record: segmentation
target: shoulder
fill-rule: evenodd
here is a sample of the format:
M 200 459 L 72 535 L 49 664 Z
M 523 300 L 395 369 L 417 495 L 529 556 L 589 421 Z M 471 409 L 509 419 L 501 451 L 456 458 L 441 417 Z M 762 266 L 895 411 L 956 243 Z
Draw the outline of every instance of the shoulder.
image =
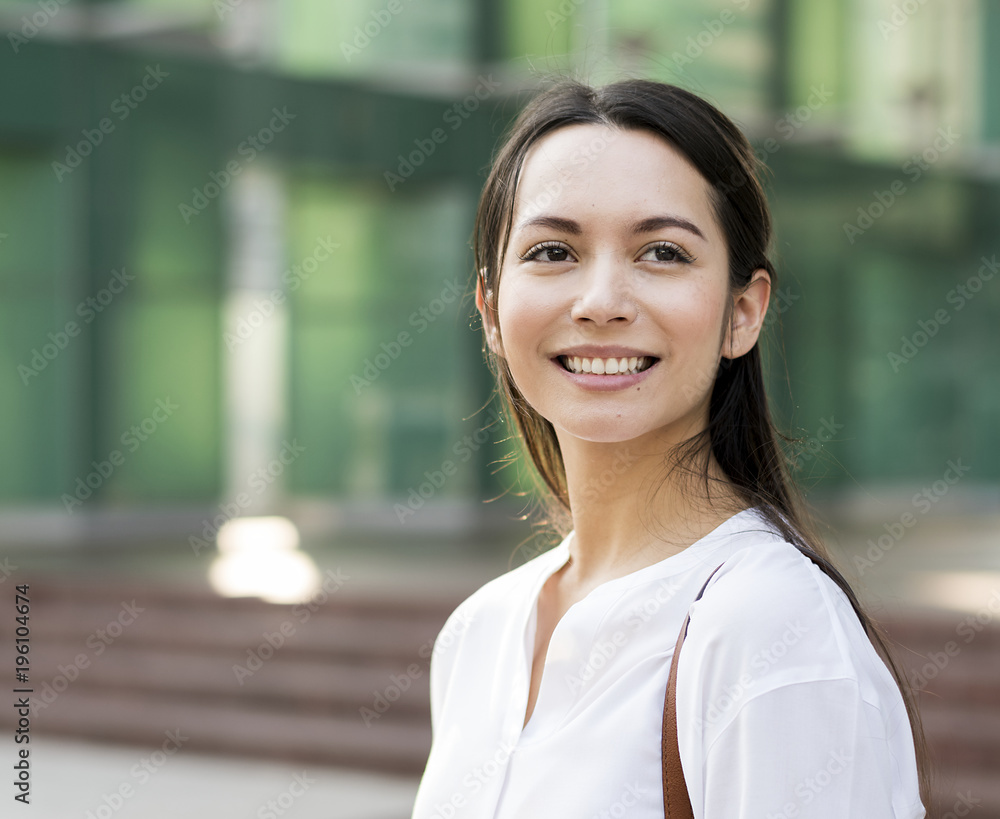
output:
M 703 596 L 692 608 L 692 623 L 697 618 L 728 630 L 748 631 L 771 630 L 784 625 L 789 618 L 804 618 L 813 622 L 857 619 L 847 595 L 834 579 L 808 556 L 792 544 L 776 536 L 754 538 L 743 544 L 727 558 L 708 584 Z
M 787 685 L 839 680 L 853 681 L 864 699 L 874 702 L 896 686 L 887 668 L 879 658 L 844 589 L 816 563 L 792 544 L 778 537 L 762 538 L 731 554 L 710 581 L 701 599 L 691 605 L 690 626 L 679 664 L 701 669 L 703 685 L 740 688 L 741 701 Z
M 690 626 L 677 665 L 678 740 L 693 799 L 702 801 L 705 814 L 732 815 L 735 807 L 754 806 L 753 815 L 762 815 L 787 796 L 774 791 L 773 771 L 778 770 L 793 789 L 788 789 L 786 816 L 811 802 L 826 815 L 858 815 L 868 808 L 881 815 L 922 816 L 912 737 L 901 691 L 867 635 L 844 590 L 823 569 L 792 544 L 776 537 L 755 542 L 730 554 L 690 610 Z M 837 784 L 819 791 L 812 787 L 818 775 L 825 775 Z M 709 781 L 722 775 L 734 788 L 709 788 Z

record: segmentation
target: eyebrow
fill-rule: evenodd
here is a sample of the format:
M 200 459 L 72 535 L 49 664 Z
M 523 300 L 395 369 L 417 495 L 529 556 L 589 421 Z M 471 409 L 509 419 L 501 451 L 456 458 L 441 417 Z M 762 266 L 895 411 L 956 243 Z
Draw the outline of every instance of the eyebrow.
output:
M 682 217 L 670 215 L 658 215 L 632 222 L 628 227 L 632 234 L 638 234 L 656 231 L 665 227 L 678 227 L 694 234 L 704 240 L 705 236 L 699 228 L 692 222 Z M 583 232 L 580 224 L 574 220 L 550 215 L 541 215 L 522 222 L 518 226 L 518 231 L 531 227 L 548 227 L 574 235 L 579 235 Z

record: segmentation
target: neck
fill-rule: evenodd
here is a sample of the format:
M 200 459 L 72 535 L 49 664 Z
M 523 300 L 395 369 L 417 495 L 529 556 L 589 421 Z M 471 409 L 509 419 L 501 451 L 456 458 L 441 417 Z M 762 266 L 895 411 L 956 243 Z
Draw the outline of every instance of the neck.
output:
M 566 472 L 574 532 L 566 578 L 581 588 L 590 587 L 650 565 L 680 552 L 747 506 L 736 494 L 718 463 L 709 452 L 697 465 L 686 461 L 670 473 L 664 455 L 677 440 L 665 440 L 662 431 L 630 441 L 617 443 L 594 443 L 557 432 Z M 702 477 L 707 459 L 710 479 L 708 494 Z

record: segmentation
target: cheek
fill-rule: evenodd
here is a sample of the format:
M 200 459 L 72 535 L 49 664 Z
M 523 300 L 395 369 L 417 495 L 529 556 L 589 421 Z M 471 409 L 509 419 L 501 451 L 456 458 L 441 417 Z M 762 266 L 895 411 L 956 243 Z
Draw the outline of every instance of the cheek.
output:
M 711 277 L 702 274 L 678 281 L 668 281 L 651 287 L 648 291 L 647 307 L 655 310 L 673 329 L 672 335 L 677 342 L 701 346 L 706 342 L 708 333 L 714 340 L 717 330 L 721 325 L 726 295 Z
M 674 291 L 670 300 L 663 303 L 663 325 L 669 335 L 668 350 L 673 352 L 678 364 L 690 373 L 692 380 L 699 381 L 714 377 L 725 329 L 723 325 L 726 295 L 720 290 L 701 287 L 692 287 Z
M 502 339 L 509 355 L 523 354 L 534 347 L 542 338 L 541 333 L 545 326 L 550 324 L 560 308 L 559 294 L 555 288 L 550 288 L 551 292 L 546 292 L 546 288 L 539 288 L 512 275 L 501 281 L 498 294 L 498 317 Z

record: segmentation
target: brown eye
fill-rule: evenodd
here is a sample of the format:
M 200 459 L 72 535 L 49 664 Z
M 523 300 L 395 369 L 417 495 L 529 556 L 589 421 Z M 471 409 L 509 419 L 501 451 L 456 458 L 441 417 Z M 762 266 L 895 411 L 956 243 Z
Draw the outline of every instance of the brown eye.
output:
M 562 262 L 570 259 L 568 250 L 564 247 L 556 243 L 542 243 L 529 250 L 525 255 L 520 257 L 524 261 Z
M 641 260 L 652 254 L 653 257 L 651 261 L 666 263 L 691 263 L 694 259 L 678 246 L 671 243 L 661 243 L 649 249 L 644 253 Z

